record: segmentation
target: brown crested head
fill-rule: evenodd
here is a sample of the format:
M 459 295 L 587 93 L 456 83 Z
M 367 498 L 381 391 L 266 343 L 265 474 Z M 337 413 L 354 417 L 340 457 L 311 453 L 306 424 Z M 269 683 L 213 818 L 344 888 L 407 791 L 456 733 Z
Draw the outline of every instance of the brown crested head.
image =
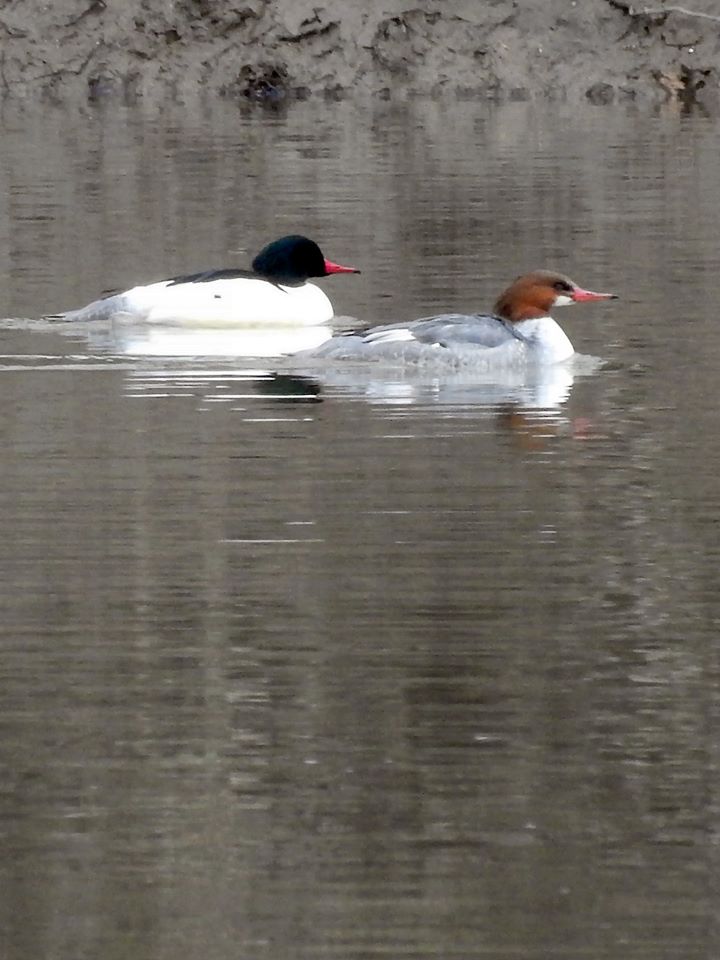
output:
M 553 308 L 577 302 L 611 299 L 617 298 L 614 294 L 598 293 L 581 288 L 567 276 L 553 271 L 539 270 L 518 277 L 500 296 L 494 306 L 495 314 L 512 323 L 548 316 Z

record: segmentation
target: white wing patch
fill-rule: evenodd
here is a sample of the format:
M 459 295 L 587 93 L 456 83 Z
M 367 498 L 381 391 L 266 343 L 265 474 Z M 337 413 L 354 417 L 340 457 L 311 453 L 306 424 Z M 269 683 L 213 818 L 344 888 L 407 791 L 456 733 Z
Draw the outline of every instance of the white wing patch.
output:
M 370 333 L 363 338 L 363 342 L 368 343 L 386 343 L 408 341 L 413 341 L 417 339 L 408 328 L 398 328 L 400 329 L 382 330 Z

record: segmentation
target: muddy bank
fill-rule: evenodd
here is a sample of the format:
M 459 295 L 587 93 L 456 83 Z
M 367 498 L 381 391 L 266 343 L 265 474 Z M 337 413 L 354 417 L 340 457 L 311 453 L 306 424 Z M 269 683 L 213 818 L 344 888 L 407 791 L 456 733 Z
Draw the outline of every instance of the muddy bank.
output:
M 711 0 L 690 0 L 693 9 L 662 3 L 638 4 L 617 0 L 422 0 L 413 3 L 389 0 L 350 5 L 346 0 L 174 0 L 55 0 L 39 4 L 11 0 L 0 5 L 0 85 L 5 96 L 153 97 L 171 95 L 186 99 L 203 93 L 247 99 L 366 95 L 382 97 L 455 96 L 527 99 L 546 96 L 603 102 L 634 98 L 714 103 L 719 87 L 717 62 L 720 22 Z

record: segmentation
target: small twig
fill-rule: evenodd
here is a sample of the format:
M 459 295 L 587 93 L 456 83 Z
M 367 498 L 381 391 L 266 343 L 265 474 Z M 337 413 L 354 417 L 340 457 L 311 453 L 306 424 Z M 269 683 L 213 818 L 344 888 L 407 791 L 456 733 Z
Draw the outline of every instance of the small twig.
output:
M 651 8 L 645 7 L 641 9 L 633 7 L 632 5 L 621 0 L 609 0 L 610 4 L 621 10 L 630 16 L 656 16 L 674 13 L 680 14 L 686 16 L 709 20 L 715 22 L 720 23 L 720 16 L 698 11 L 694 11 L 684 7 L 675 5 L 665 7 Z
M 0 20 L 0 28 L 2 28 L 9 37 L 18 38 L 22 38 L 27 37 L 27 32 L 22 30 L 18 28 L 12 27 L 5 23 L 4 21 Z
M 664 8 L 650 9 L 646 8 L 641 11 L 643 14 L 651 16 L 663 13 L 678 13 L 686 16 L 704 19 L 720 23 L 720 16 L 710 14 L 698 11 L 693 11 L 681 6 L 673 6 Z
M 91 14 L 98 14 L 103 12 L 108 8 L 104 0 L 91 0 L 89 6 L 83 11 L 75 17 L 67 21 L 63 26 L 67 27 L 75 25 L 87 16 Z

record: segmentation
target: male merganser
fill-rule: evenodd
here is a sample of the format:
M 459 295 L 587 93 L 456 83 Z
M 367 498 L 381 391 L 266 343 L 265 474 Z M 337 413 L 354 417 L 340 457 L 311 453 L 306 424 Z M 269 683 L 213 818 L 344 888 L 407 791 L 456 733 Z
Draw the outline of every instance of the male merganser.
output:
M 574 349 L 567 335 L 549 314 L 554 307 L 580 302 L 616 299 L 616 295 L 585 290 L 564 275 L 552 271 L 539 270 L 517 278 L 498 298 L 491 314 L 464 315 L 448 314 L 420 319 L 410 323 L 396 323 L 336 336 L 312 351 L 311 356 L 349 360 L 384 360 L 396 362 L 446 362 L 454 366 L 461 364 L 512 364 L 528 361 L 550 364 L 565 361 L 573 355 Z
M 320 288 L 306 281 L 311 277 L 323 277 L 337 273 L 360 273 L 357 269 L 340 265 L 325 259 L 318 245 L 307 237 L 292 235 L 276 240 L 265 247 L 253 260 L 251 270 L 231 268 L 207 271 L 144 285 L 93 302 L 83 308 L 52 316 L 67 321 L 102 321 L 120 317 L 137 323 L 221 327 L 256 326 L 311 326 L 329 323 L 334 314 L 331 302 Z

